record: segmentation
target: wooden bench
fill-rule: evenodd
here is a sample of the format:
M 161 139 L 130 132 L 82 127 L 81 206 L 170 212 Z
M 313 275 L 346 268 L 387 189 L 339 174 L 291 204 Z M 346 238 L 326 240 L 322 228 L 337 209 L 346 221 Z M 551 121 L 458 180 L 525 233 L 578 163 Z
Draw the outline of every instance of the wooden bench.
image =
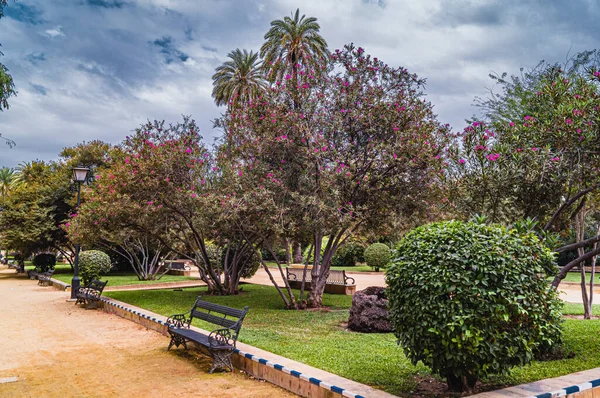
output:
M 75 294 L 76 299 L 77 299 L 75 304 L 85 304 L 89 307 L 96 307 L 101 297 L 103 291 L 108 282 L 109 281 L 103 282 L 97 280 L 93 280 L 84 286 L 79 288 Z
M 351 295 L 355 293 L 356 289 L 355 279 L 347 276 L 344 270 L 339 271 L 337 270 L 330 270 L 327 279 L 325 289 L 325 293 Z M 286 270 L 286 276 L 291 287 L 293 288 L 300 289 L 301 287 L 304 270 L 303 268 L 292 268 L 288 267 Z M 311 269 L 306 269 L 305 289 L 310 291 L 312 279 Z
M 49 286 L 51 278 L 52 277 L 55 271 L 54 269 L 50 269 L 49 271 L 37 274 L 38 284 L 39 285 Z
M 171 315 L 167 320 L 168 332 L 171 337 L 168 350 L 174 345 L 178 348 L 181 344 L 187 350 L 188 348 L 186 342 L 192 341 L 205 348 L 213 359 L 213 363 L 209 372 L 210 374 L 218 367 L 228 368 L 233 372 L 233 366 L 231 360 L 242 323 L 248 311 L 248 306 L 241 310 L 203 301 L 199 295 L 191 310 L 187 313 Z M 222 327 L 213 331 L 207 335 L 190 329 L 190 324 L 194 318 Z

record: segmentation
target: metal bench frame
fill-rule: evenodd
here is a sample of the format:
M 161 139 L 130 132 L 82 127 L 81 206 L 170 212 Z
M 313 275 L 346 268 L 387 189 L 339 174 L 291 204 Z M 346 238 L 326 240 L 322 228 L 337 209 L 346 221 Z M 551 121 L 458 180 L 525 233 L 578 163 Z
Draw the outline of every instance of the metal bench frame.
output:
M 344 270 L 339 271 L 337 270 L 330 270 L 328 275 L 326 284 L 335 285 L 340 285 L 344 286 L 355 285 L 355 279 L 347 276 Z M 289 281 L 297 281 L 301 282 L 304 271 L 304 268 L 289 268 L 289 266 L 286 270 L 286 276 Z M 307 268 L 305 283 L 310 284 L 312 280 L 311 270 Z M 351 280 L 351 283 L 348 282 Z
M 38 285 L 47 286 L 50 284 L 50 281 L 55 271 L 54 269 L 50 269 L 49 271 L 37 274 L 38 284 Z
M 86 285 L 78 289 L 75 294 L 76 300 L 75 304 L 86 304 L 88 308 L 97 307 L 97 305 L 100 300 L 103 291 L 108 282 L 108 281 L 103 282 L 98 280 L 92 280 Z
M 218 367 L 227 368 L 233 371 L 233 365 L 231 359 L 235 349 L 238 336 L 244 319 L 248 311 L 248 306 L 241 310 L 204 301 L 199 296 L 191 310 L 185 313 L 172 315 L 167 320 L 168 332 L 171 337 L 168 350 L 174 345 L 178 348 L 181 344 L 187 350 L 187 341 L 193 341 L 206 349 L 214 361 L 208 373 L 212 373 Z M 194 318 L 222 327 L 211 332 L 208 336 L 199 332 L 191 330 L 190 326 Z

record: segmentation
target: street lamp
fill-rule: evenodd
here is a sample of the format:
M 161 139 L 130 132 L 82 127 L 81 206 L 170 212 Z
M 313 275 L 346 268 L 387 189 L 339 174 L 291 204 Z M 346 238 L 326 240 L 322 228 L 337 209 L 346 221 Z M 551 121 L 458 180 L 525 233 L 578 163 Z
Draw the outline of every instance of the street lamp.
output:
M 80 189 L 81 183 L 86 181 L 89 170 L 89 168 L 79 166 L 72 169 L 73 173 L 73 181 L 77 183 L 77 210 L 80 205 Z M 75 295 L 80 286 L 80 281 L 78 273 L 79 258 L 79 254 L 80 248 L 79 243 L 75 243 L 74 274 L 71 283 L 71 299 L 75 299 Z

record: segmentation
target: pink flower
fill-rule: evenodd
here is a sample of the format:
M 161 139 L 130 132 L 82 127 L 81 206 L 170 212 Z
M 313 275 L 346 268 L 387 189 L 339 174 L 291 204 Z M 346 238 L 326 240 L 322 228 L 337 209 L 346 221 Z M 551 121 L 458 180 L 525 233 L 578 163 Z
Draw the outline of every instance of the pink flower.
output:
M 513 127 L 515 126 L 515 123 L 511 121 L 509 124 L 512 128 Z
M 500 156 L 499 152 L 494 154 L 490 154 L 486 156 L 486 158 L 493 162 L 497 160 Z
M 288 80 L 292 78 L 292 76 L 288 74 L 285 76 L 286 81 L 287 80 Z
M 565 120 L 566 124 L 570 124 L 569 125 L 573 124 L 572 120 L 568 118 Z
M 153 205 L 153 201 L 148 201 L 147 204 L 149 205 Z
M 185 152 L 187 153 L 191 153 L 193 151 L 189 148 L 187 148 Z
M 554 157 L 550 160 L 555 161 L 560 161 L 560 157 Z
M 238 173 L 238 176 L 242 176 L 243 174 L 242 170 L 241 172 L 240 170 Z
M 459 164 L 463 164 L 467 161 L 464 159 L 460 159 L 459 162 Z
M 397 155 L 395 152 L 393 155 L 394 160 L 395 159 L 397 159 Z
M 534 147 L 530 149 L 535 152 L 536 151 L 540 148 Z
M 192 193 L 191 197 L 192 195 L 192 198 L 196 198 L 197 196 L 197 194 L 196 193 Z

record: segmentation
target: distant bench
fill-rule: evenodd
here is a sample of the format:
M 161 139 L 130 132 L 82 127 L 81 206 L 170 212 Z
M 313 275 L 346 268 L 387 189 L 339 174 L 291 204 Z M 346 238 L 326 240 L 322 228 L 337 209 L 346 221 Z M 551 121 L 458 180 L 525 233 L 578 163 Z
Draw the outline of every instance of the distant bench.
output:
M 207 349 L 214 361 L 209 372 L 210 374 L 218 367 L 225 367 L 233 371 L 233 366 L 231 360 L 242 323 L 248 311 L 248 306 L 241 310 L 204 301 L 199 296 L 191 310 L 187 313 L 171 315 L 167 320 L 168 332 L 171 337 L 168 350 L 174 345 L 178 348 L 181 344 L 187 350 L 187 341 L 192 341 Z M 213 331 L 208 335 L 189 329 L 194 318 L 222 327 Z M 189 314 L 189 318 L 185 315 Z
M 172 275 L 190 276 L 192 268 L 188 265 L 187 265 L 185 261 L 178 261 L 175 260 L 171 261 L 165 261 L 164 268 L 168 269 L 168 273 Z
M 325 289 L 325 293 L 351 295 L 355 293 L 356 289 L 355 279 L 347 276 L 344 270 L 339 271 L 337 270 L 330 270 L 327 279 Z M 299 289 L 301 288 L 304 268 L 298 268 L 288 267 L 286 270 L 286 276 L 291 288 Z M 305 288 L 306 290 L 310 290 L 312 280 L 311 269 L 306 269 Z

